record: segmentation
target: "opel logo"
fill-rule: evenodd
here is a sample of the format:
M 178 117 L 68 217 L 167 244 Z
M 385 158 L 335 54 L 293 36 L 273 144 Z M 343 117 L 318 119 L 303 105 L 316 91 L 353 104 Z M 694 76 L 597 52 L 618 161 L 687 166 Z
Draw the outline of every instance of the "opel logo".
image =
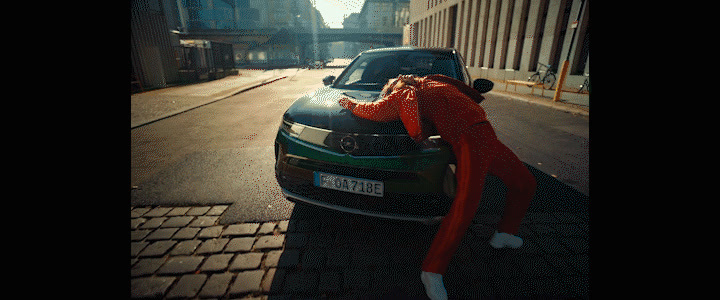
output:
M 355 138 L 350 135 L 347 135 L 340 140 L 340 145 L 343 150 L 347 153 L 350 153 L 358 149 L 357 143 L 355 139 Z

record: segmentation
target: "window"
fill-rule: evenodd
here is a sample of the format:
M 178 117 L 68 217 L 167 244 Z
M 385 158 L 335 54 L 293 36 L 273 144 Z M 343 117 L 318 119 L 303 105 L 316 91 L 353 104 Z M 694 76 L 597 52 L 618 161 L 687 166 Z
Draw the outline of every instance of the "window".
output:
M 425 76 L 433 74 L 442 74 L 460 80 L 465 80 L 457 61 L 451 53 L 440 51 L 399 51 L 397 52 L 389 52 L 367 53 L 358 57 L 336 81 L 335 86 L 337 88 L 369 90 L 381 90 L 388 80 L 396 77 L 401 74 L 410 74 L 418 76 Z
M 523 0 L 522 6 L 522 10 L 520 18 L 519 28 L 519 32 L 517 33 L 517 37 L 515 51 L 513 61 L 513 69 L 518 70 L 520 69 L 520 65 L 521 55 L 523 52 L 523 48 L 525 39 L 525 35 L 527 24 L 530 5 L 528 0 Z
M 541 49 L 544 29 L 547 17 L 548 11 L 549 0 L 543 0 L 540 4 L 540 10 L 539 15 L 533 36 L 531 48 L 531 53 L 529 65 L 529 71 L 535 71 L 537 70 L 539 54 Z

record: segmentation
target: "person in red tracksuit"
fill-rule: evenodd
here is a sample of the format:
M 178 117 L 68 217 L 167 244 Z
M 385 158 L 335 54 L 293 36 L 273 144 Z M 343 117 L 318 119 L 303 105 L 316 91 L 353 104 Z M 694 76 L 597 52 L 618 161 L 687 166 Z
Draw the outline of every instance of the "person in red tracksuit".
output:
M 500 178 L 508 188 L 503 217 L 489 243 L 494 248 L 519 248 L 522 244 L 522 239 L 516 236 L 521 221 L 534 195 L 536 186 L 535 178 L 512 151 L 498 140 L 484 110 L 478 103 L 484 99 L 479 92 L 460 81 L 443 75 L 432 75 L 424 77 L 416 77 L 409 75 L 401 75 L 387 83 L 381 93 L 382 99 L 374 102 L 358 102 L 345 97 L 339 100 L 340 105 L 360 117 L 374 121 L 385 122 L 401 119 L 411 138 L 424 146 L 430 146 L 426 130 L 423 130 L 422 120 L 430 121 L 444 140 L 450 143 L 457 160 L 456 176 L 457 180 L 457 192 L 449 212 L 444 218 L 422 265 L 421 279 L 429 299 L 447 299 L 447 294 L 441 278 L 473 218 L 479 205 L 486 175 L 490 173 Z

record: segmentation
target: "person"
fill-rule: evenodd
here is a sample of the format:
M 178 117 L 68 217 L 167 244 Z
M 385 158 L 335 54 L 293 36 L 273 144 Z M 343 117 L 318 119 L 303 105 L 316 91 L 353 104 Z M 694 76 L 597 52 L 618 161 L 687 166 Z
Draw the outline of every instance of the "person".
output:
M 479 206 L 486 175 L 492 174 L 500 178 L 508 188 L 503 216 L 489 242 L 493 248 L 520 248 L 524 242 L 516 235 L 523 217 L 534 195 L 536 186 L 535 178 L 512 151 L 498 140 L 484 110 L 479 104 L 484 98 L 481 93 L 458 80 L 440 74 L 421 77 L 403 75 L 390 79 L 381 92 L 379 100 L 372 102 L 358 102 L 346 97 L 339 98 L 339 104 L 357 116 L 374 121 L 385 122 L 400 119 L 413 140 L 428 148 L 433 145 L 428 139 L 428 130 L 423 123 L 427 121 L 432 124 L 443 139 L 450 143 L 457 160 L 456 174 L 457 182 L 457 191 L 449 212 L 444 218 L 435 236 L 422 265 L 421 280 L 430 299 L 448 299 L 442 278 L 452 257 L 457 249 Z

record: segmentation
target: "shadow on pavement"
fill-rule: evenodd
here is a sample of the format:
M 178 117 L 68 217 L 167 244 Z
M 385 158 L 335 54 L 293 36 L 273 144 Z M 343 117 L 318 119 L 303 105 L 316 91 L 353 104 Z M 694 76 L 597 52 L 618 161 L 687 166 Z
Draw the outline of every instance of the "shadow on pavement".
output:
M 490 297 L 524 297 L 556 299 L 587 299 L 589 290 L 588 197 L 534 168 L 529 166 L 538 183 L 538 189 L 519 232 L 524 241 L 523 247 L 515 250 L 491 248 L 487 242 L 501 217 L 506 188 L 498 178 L 489 175 L 480 207 L 473 222 L 451 262 L 443 279 L 450 299 L 474 299 Z M 284 249 L 275 266 L 271 266 L 265 278 L 265 293 L 272 295 L 291 295 L 296 297 L 358 299 L 427 299 L 420 278 L 421 264 L 439 225 L 429 226 L 418 223 L 394 221 L 347 214 L 296 204 L 289 223 Z

